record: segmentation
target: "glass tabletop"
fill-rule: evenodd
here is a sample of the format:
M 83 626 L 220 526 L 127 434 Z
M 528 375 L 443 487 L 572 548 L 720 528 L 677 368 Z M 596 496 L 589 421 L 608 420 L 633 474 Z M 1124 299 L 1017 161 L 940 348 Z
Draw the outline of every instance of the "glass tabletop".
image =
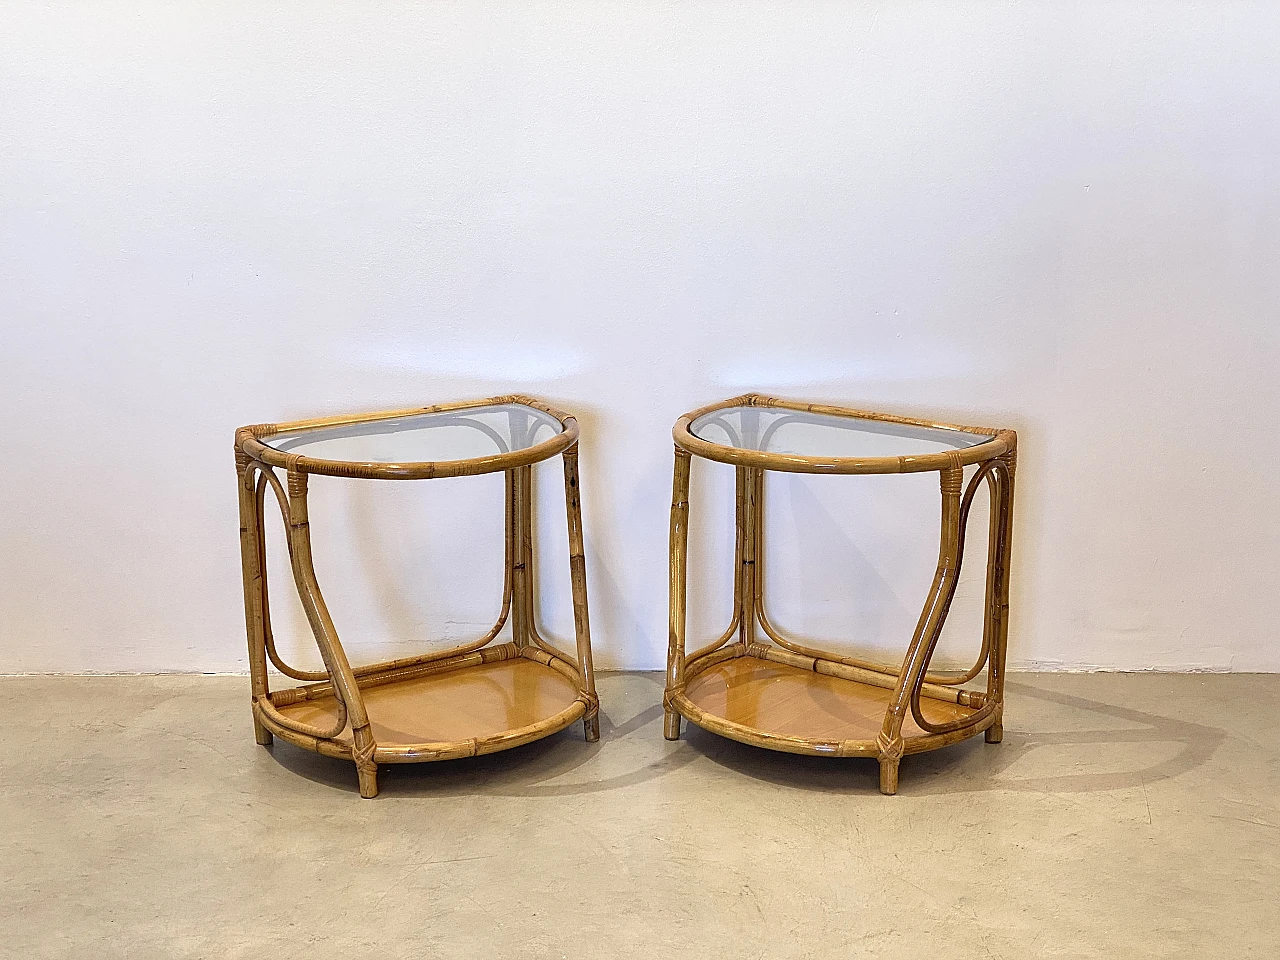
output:
M 492 456 L 527 449 L 562 433 L 564 428 L 560 421 L 547 413 L 522 404 L 506 403 L 459 410 L 432 412 L 380 420 L 283 433 L 264 438 L 262 442 L 276 450 L 321 460 L 367 463 L 411 463 L 452 461 Z
M 827 458 L 861 458 L 917 456 L 973 446 L 991 440 L 992 436 L 974 434 L 943 427 L 921 426 L 771 407 L 735 406 L 716 410 L 696 418 L 690 425 L 690 432 L 698 438 L 718 445 L 785 455 Z

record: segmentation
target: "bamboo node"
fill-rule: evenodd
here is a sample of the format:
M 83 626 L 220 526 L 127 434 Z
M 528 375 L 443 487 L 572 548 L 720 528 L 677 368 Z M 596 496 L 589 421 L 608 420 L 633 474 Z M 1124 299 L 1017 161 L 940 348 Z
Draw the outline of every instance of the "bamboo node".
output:
M 945 452 L 948 463 L 940 472 L 941 491 L 944 496 L 960 496 L 963 478 L 963 467 L 960 462 L 960 453 L 955 450 L 950 450 Z
M 1009 450 L 999 458 L 1005 463 L 1010 475 L 1015 474 L 1017 463 L 1017 450 L 1015 448 Z

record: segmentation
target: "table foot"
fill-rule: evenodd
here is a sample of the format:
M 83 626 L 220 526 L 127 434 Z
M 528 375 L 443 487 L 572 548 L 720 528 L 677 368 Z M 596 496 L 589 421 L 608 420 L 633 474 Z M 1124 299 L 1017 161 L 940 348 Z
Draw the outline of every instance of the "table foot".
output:
M 586 742 L 597 742 L 600 737 L 600 730 L 599 717 L 598 713 L 589 717 L 585 717 L 583 721 L 584 733 Z
M 366 767 L 357 767 L 359 782 L 359 791 L 362 798 L 370 799 L 378 796 L 377 771 L 377 766 Z
M 674 711 L 666 710 L 664 713 L 664 738 L 672 741 L 679 740 L 681 733 L 681 722 L 682 718 L 680 714 Z
M 255 739 L 256 743 L 263 746 L 270 746 L 273 742 L 273 733 L 255 717 L 253 718 Z
M 998 722 L 988 727 L 985 732 L 985 743 L 995 744 L 1002 742 L 1003 736 L 1003 728 L 1002 723 Z
M 898 785 L 899 759 L 880 759 L 880 792 L 885 795 L 893 795 L 897 793 Z

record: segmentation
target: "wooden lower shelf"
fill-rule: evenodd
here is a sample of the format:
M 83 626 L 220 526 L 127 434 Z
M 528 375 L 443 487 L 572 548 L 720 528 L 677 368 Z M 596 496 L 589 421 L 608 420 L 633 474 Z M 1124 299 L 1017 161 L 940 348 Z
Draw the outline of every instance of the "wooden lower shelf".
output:
M 875 756 L 876 744 L 892 694 L 891 690 L 754 657 L 742 656 L 717 663 L 688 680 L 682 697 L 675 704 L 688 719 L 712 731 L 745 742 L 795 753 Z M 921 709 L 931 723 L 942 723 L 973 716 L 977 709 L 942 701 L 922 698 Z M 908 714 L 901 731 L 911 753 L 913 740 L 921 741 L 928 736 Z
M 361 688 L 380 762 L 436 759 L 428 748 L 415 755 L 394 756 L 383 753 L 407 747 L 474 741 L 473 753 L 493 752 L 557 732 L 581 717 L 586 709 L 573 682 L 563 674 L 535 660 L 517 657 Z M 279 706 L 279 712 L 290 719 L 322 727 L 333 723 L 337 716 L 337 702 L 330 696 Z M 348 727 L 334 742 L 349 750 L 353 737 Z M 503 735 L 537 726 L 530 736 L 512 739 Z M 557 718 L 563 721 L 547 726 L 538 726 Z

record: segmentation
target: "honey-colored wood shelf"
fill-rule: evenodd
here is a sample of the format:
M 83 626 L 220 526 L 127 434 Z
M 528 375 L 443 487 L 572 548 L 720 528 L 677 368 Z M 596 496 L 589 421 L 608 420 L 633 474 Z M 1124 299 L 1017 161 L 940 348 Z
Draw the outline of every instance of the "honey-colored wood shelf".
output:
M 749 656 L 740 656 L 715 664 L 689 680 L 681 702 L 683 713 L 700 726 L 740 741 L 796 753 L 849 756 L 877 756 L 877 739 L 892 697 L 893 690 Z M 921 706 L 930 722 L 942 723 L 971 717 L 977 710 L 955 703 L 924 699 Z M 907 752 L 911 752 L 911 740 L 928 736 L 908 715 L 902 730 Z
M 537 660 L 518 658 L 464 667 L 365 688 L 362 692 L 377 748 L 377 762 L 402 762 L 426 759 L 432 754 L 475 755 L 507 749 L 567 727 L 582 716 L 586 708 L 572 679 Z M 317 726 L 331 725 L 339 715 L 339 706 L 331 695 L 281 706 L 278 711 L 290 719 Z M 349 728 L 333 739 L 348 750 L 354 745 Z

